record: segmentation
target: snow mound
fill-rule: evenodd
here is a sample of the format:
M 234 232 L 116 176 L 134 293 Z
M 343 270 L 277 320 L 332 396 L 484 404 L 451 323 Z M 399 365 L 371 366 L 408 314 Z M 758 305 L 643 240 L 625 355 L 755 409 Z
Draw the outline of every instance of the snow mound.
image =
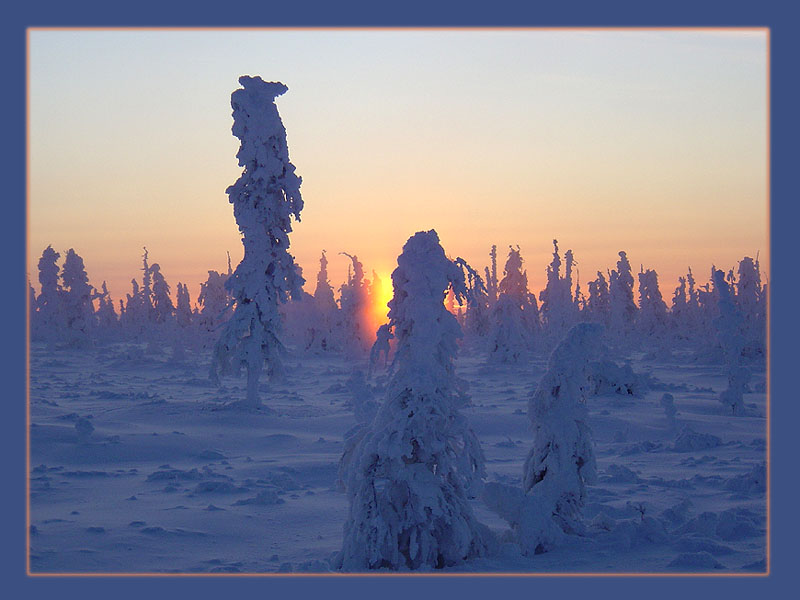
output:
M 766 493 L 766 463 L 761 463 L 756 465 L 747 473 L 727 479 L 723 485 L 724 489 L 732 491 L 754 493 Z
M 712 434 L 695 432 L 690 426 L 685 426 L 676 438 L 674 443 L 670 449 L 676 452 L 686 452 L 709 449 L 718 447 L 722 445 L 722 439 Z

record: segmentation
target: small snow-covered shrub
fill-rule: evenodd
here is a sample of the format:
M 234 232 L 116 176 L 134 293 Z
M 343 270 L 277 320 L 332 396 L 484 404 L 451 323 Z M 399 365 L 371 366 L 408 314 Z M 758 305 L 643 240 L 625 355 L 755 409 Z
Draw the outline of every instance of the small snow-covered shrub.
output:
M 619 366 L 610 360 L 592 361 L 588 367 L 589 395 L 617 394 L 629 396 L 641 397 L 648 388 L 646 378 L 634 372 L 629 363 Z

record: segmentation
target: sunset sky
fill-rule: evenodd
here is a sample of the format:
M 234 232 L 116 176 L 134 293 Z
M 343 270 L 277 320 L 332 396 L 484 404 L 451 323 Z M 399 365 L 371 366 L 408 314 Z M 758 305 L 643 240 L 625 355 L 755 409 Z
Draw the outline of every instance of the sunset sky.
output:
M 634 268 L 656 268 L 666 302 L 689 265 L 700 283 L 706 282 L 711 265 L 728 269 L 744 256 L 759 253 L 763 271 L 768 269 L 767 85 L 768 61 L 766 31 L 347 30 L 83 31 L 32 30 L 29 39 L 29 273 L 38 293 L 38 258 L 48 243 L 63 254 L 73 247 L 84 259 L 93 286 L 106 280 L 115 302 L 130 291 L 130 278 L 139 278 L 143 245 L 175 291 L 178 280 L 188 284 L 193 302 L 209 269 L 225 270 L 227 250 L 236 266 L 243 250 L 225 189 L 242 173 L 235 157 L 239 142 L 231 133 L 230 95 L 243 73 L 285 83 L 290 90 L 276 101 L 287 132 L 290 157 L 303 181 L 304 209 L 291 237 L 291 248 L 313 292 L 320 251 L 328 250 L 330 281 L 337 289 L 346 276 L 348 260 L 338 252 L 357 254 L 368 274 L 390 275 L 405 240 L 416 231 L 435 228 L 448 255 L 461 256 L 482 272 L 491 244 L 497 244 L 501 272 L 509 244 L 520 245 L 532 291 L 542 290 L 555 236 L 562 251 L 574 250 L 583 291 L 599 270 L 614 269 L 618 250 L 626 250 Z

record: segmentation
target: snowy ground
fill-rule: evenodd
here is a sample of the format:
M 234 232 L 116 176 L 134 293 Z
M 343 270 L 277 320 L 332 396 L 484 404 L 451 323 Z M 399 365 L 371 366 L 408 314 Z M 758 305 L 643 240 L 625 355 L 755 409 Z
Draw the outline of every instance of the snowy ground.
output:
M 208 384 L 206 359 L 172 365 L 167 354 L 150 358 L 134 346 L 113 346 L 91 351 L 55 350 L 32 344 L 30 381 L 31 453 L 30 459 L 31 565 L 32 572 L 224 572 L 329 571 L 328 560 L 340 547 L 347 510 L 346 496 L 335 487 L 344 434 L 356 424 L 346 383 L 355 363 L 339 357 L 290 359 L 302 373 L 277 386 L 262 384 L 262 400 L 273 411 L 247 412 L 230 405 L 244 396 L 244 380 L 226 380 L 222 389 Z M 589 398 L 590 423 L 596 445 L 599 480 L 589 488 L 586 535 L 544 554 L 524 558 L 514 544 L 501 543 L 497 555 L 471 562 L 454 570 L 476 572 L 765 572 L 766 522 L 765 474 L 766 402 L 764 369 L 754 370 L 747 416 L 726 415 L 716 397 L 726 384 L 721 366 L 693 364 L 687 358 L 653 362 L 636 355 L 631 363 L 635 371 L 652 375 L 650 389 L 641 397 L 613 394 Z M 532 439 L 526 414 L 527 397 L 544 371 L 543 359 L 521 367 L 489 367 L 482 358 L 464 356 L 457 361 L 457 374 L 469 382 L 472 405 L 465 410 L 486 454 L 488 480 L 518 485 Z M 503 539 L 507 525 L 476 499 L 475 513 Z M 678 427 L 671 427 L 659 402 L 665 391 L 674 395 Z

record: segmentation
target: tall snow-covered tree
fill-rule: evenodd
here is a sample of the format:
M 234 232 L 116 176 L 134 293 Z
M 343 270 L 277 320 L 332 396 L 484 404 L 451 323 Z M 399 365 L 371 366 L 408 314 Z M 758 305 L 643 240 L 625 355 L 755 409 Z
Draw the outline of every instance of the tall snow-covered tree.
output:
M 663 340 L 667 332 L 667 307 L 660 292 L 656 270 L 647 269 L 646 272 L 642 267 L 638 275 L 639 283 L 639 310 L 637 314 L 637 324 L 640 334 L 649 340 L 658 339 Z
M 345 571 L 363 571 L 382 568 L 410 570 L 442 568 L 485 553 L 490 539 L 488 530 L 476 521 L 468 501 L 469 489 L 484 476 L 483 456 L 478 441 L 458 407 L 462 403 L 457 393 L 453 365 L 461 330 L 454 316 L 447 311 L 442 302 L 450 285 L 459 296 L 465 293 L 462 271 L 446 257 L 435 231 L 419 232 L 407 240 L 392 276 L 394 295 L 389 305 L 390 325 L 397 338 L 394 373 L 388 386 L 384 403 L 356 446 L 344 475 L 350 506 L 339 563 Z
M 746 344 L 743 333 L 744 319 L 740 310 L 736 305 L 729 285 L 722 270 L 715 270 L 713 272 L 713 282 L 717 291 L 719 314 L 714 321 L 717 332 L 717 337 L 722 348 L 727 374 L 728 386 L 720 395 L 720 402 L 731 410 L 732 414 L 739 415 L 744 413 L 743 393 L 747 391 L 747 387 L 750 377 L 750 371 L 743 365 L 742 354 Z
M 758 259 L 754 260 L 750 257 L 745 257 L 738 263 L 738 282 L 736 286 L 735 302 L 744 319 L 743 332 L 745 339 L 745 347 L 742 352 L 748 357 L 765 356 L 766 352 L 766 295 L 762 286 Z
M 368 305 L 368 289 L 365 283 L 363 265 L 356 255 L 340 252 L 351 260 L 351 264 L 348 268 L 348 280 L 340 289 L 340 298 L 341 336 L 344 349 L 353 356 L 359 356 L 366 353 L 370 348 L 374 340 L 374 332 L 370 330 L 369 321 L 367 317 Z
M 289 159 L 285 130 L 274 100 L 289 89 L 282 83 L 264 81 L 259 77 L 241 76 L 239 81 L 241 88 L 233 92 L 231 99 L 234 122 L 232 132 L 242 142 L 237 156 L 239 164 L 244 170 L 238 181 L 226 190 L 234 209 L 234 215 L 244 244 L 244 257 L 225 284 L 235 300 L 234 312 L 215 347 L 212 365 L 212 375 L 237 371 L 243 366 L 247 372 L 247 406 L 259 407 L 258 383 L 265 361 L 271 378 L 282 374 L 279 303 L 286 302 L 289 296 L 299 296 L 303 282 L 296 269 L 292 255 L 288 252 L 292 218 L 299 220 L 303 202 L 300 192 L 301 179 Z
M 221 274 L 214 270 L 209 270 L 206 281 L 201 283 L 197 301 L 200 308 L 198 321 L 200 333 L 203 338 L 218 337 L 218 328 L 230 318 L 230 311 L 232 303 L 232 298 L 226 287 L 226 282 L 230 276 Z
M 497 249 L 496 245 L 492 245 L 490 252 L 491 269 L 488 267 L 485 268 L 486 284 L 486 289 L 490 308 L 497 301 L 498 295 L 497 255 Z
M 572 251 L 568 250 L 565 254 L 565 275 L 561 277 L 561 260 L 559 255 L 558 242 L 554 239 L 553 259 L 547 269 L 547 283 L 545 289 L 540 292 L 541 312 L 549 339 L 553 344 L 560 340 L 566 332 L 577 320 L 578 316 L 572 294 L 572 272 L 575 262 Z
M 588 283 L 589 296 L 585 307 L 586 319 L 590 321 L 608 325 L 610 314 L 609 287 L 606 279 L 602 272 L 598 271 L 596 279 Z
M 195 339 L 193 324 L 193 318 L 190 297 L 187 286 L 178 281 L 175 311 L 175 319 L 169 322 L 174 330 L 173 343 L 173 360 L 180 362 L 185 360 L 187 347 L 191 346 L 195 343 Z
M 595 475 L 595 459 L 585 403 L 588 387 L 589 365 L 600 349 L 602 326 L 594 323 L 581 323 L 572 328 L 550 356 L 547 370 L 529 400 L 528 415 L 535 433 L 535 442 L 524 464 L 523 489 L 531 499 L 520 523 L 520 537 L 526 550 L 538 553 L 552 546 L 559 535 L 553 526 L 566 533 L 580 532 L 581 511 L 586 499 L 586 483 L 591 482 Z
M 58 338 L 63 325 L 62 306 L 63 291 L 59 279 L 59 268 L 57 262 L 61 254 L 53 250 L 52 246 L 48 246 L 43 252 L 38 262 L 38 278 L 40 285 L 40 293 L 36 300 L 37 310 L 32 317 L 32 338 L 52 341 Z
M 320 259 L 320 269 L 318 273 L 316 285 L 314 293 L 314 297 L 321 311 L 327 315 L 333 315 L 337 309 L 335 298 L 334 291 L 329 281 L 327 268 L 328 262 L 325 250 L 323 250 Z
M 631 331 L 635 318 L 637 309 L 634 300 L 634 279 L 631 273 L 631 267 L 625 251 L 619 251 L 620 259 L 617 263 L 617 269 L 611 271 L 609 281 L 610 327 L 612 336 L 618 338 L 623 337 Z
M 160 269 L 160 264 L 154 263 L 149 269 L 152 280 L 152 296 L 153 312 L 156 323 L 162 324 L 170 322 L 173 320 L 175 308 L 170 295 L 170 287 Z
M 178 325 L 183 328 L 189 328 L 192 323 L 192 315 L 191 302 L 188 287 L 184 284 L 178 281 L 177 290 L 177 297 L 175 313 Z
M 467 342 L 473 345 L 482 345 L 484 338 L 488 335 L 491 325 L 489 308 L 490 300 L 486 287 L 479 273 L 474 269 L 462 258 L 458 257 L 455 262 L 462 270 L 466 284 L 466 311 L 464 315 L 464 331 Z
M 142 286 L 140 290 L 141 306 L 146 315 L 146 320 L 149 324 L 156 320 L 152 284 L 152 270 L 148 262 L 148 251 L 144 246 L 142 259 L 143 265 Z
M 529 293 L 527 285 L 527 272 L 522 270 L 523 262 L 519 248 L 509 247 L 509 253 L 504 270 L 504 276 L 498 286 L 498 298 L 492 309 L 492 326 L 489 336 L 489 353 L 490 359 L 502 362 L 516 362 L 533 349 L 539 323 L 537 307 L 533 295 Z
M 338 349 L 339 345 L 337 335 L 336 327 L 339 320 L 339 309 L 335 299 L 334 291 L 329 281 L 327 268 L 328 262 L 325 250 L 323 250 L 320 259 L 320 269 L 317 276 L 317 280 L 313 298 L 316 308 L 317 321 L 316 326 L 319 336 L 319 348 L 324 351 L 330 351 Z
M 522 489 L 495 482 L 486 484 L 483 494 L 484 502 L 510 524 L 524 553 L 529 555 L 542 553 L 552 548 L 567 534 L 581 533 L 583 529 L 581 513 L 586 499 L 586 484 L 594 480 L 596 467 L 590 428 L 587 423 L 586 398 L 592 387 L 590 379 L 592 361 L 600 354 L 603 325 L 596 323 L 580 323 L 571 329 L 550 355 L 547 370 L 528 402 L 528 415 L 535 435 L 534 444 L 524 464 Z
M 98 308 L 95 314 L 98 329 L 101 337 L 106 339 L 113 338 L 117 333 L 119 326 L 119 321 L 114 306 L 113 302 L 108 291 L 106 281 L 102 282 L 101 291 L 98 295 Z
M 67 343 L 83 346 L 91 343 L 93 315 L 92 296 L 93 288 L 89 284 L 83 260 L 73 249 L 69 249 L 66 254 L 61 276 L 64 293 L 63 299 L 65 322 L 65 335 Z

